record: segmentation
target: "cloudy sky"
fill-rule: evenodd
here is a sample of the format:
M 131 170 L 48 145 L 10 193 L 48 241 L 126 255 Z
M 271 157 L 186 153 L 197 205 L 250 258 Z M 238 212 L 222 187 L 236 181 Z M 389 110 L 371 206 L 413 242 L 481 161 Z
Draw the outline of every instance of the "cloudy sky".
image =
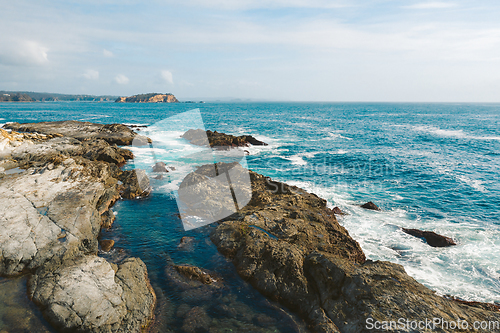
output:
M 156 0 L 145 3 L 133 0 L 18 0 L 0 2 L 0 90 L 21 90 L 62 93 L 127 95 L 150 92 L 170 92 L 183 99 L 247 98 L 269 100 L 311 101 L 439 101 L 500 102 L 500 1 L 461 0 L 452 1 L 314 0 Z

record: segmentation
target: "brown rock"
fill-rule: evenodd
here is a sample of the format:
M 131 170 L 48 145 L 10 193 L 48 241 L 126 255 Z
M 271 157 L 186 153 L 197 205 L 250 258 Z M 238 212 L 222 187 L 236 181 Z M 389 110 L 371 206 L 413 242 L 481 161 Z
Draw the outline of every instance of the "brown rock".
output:
M 365 209 L 372 210 L 380 211 L 381 209 L 376 205 L 371 201 L 366 203 L 360 206 Z
M 100 246 L 102 251 L 105 252 L 109 252 L 113 247 L 115 243 L 115 241 L 113 240 L 100 240 L 99 243 Z
M 425 239 L 428 245 L 435 247 L 447 247 L 452 246 L 456 244 L 452 238 L 440 235 L 434 232 L 428 231 L 424 231 L 416 229 L 410 229 L 402 228 L 402 231 L 408 234 L 416 237 Z
M 217 280 L 208 273 L 199 268 L 194 266 L 182 265 L 176 265 L 175 268 L 178 272 L 188 278 L 188 279 L 195 280 L 202 282 L 204 284 L 210 284 L 217 281 Z
M 346 215 L 346 213 L 342 211 L 339 207 L 338 208 L 337 206 L 332 209 L 332 210 L 334 214 L 339 215 Z

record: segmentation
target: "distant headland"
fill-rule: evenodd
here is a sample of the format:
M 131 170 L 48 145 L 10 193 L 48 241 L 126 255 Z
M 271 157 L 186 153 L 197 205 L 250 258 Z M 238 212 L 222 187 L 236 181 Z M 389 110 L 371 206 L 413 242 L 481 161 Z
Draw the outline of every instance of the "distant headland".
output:
M 0 102 L 27 102 L 50 101 L 99 101 L 103 102 L 108 101 L 114 101 L 118 96 L 102 95 L 104 96 L 84 95 L 74 95 L 68 94 L 48 93 L 32 92 L 20 91 L 0 91 Z
M 168 93 L 164 94 L 160 93 L 150 93 L 146 94 L 140 94 L 127 97 L 120 97 L 114 102 L 125 103 L 179 103 L 179 100 L 172 94 Z

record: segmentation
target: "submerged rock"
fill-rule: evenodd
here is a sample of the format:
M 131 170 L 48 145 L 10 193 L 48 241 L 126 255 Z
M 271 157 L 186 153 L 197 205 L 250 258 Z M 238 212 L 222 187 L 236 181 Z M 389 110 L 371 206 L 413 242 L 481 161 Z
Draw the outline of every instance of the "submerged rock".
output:
M 374 210 L 379 211 L 382 210 L 376 205 L 372 202 L 371 201 L 366 203 L 362 205 L 361 204 L 361 209 L 362 208 L 370 210 Z
M 139 332 L 143 328 L 147 326 L 151 318 L 156 298 L 147 278 L 146 267 L 140 259 L 135 258 L 127 259 L 118 267 L 114 267 L 104 259 L 96 256 L 76 257 L 57 266 L 48 265 L 34 274 L 30 279 L 28 285 L 30 298 L 39 305 L 48 321 L 57 328 L 64 331 L 105 332 Z
M 107 240 L 100 240 L 99 243 L 100 246 L 102 251 L 105 252 L 109 252 L 113 247 L 115 243 L 115 241 L 113 240 L 109 240 L 105 239 Z
M 204 284 L 210 284 L 217 281 L 217 279 L 212 276 L 208 273 L 199 268 L 194 266 L 184 265 L 178 265 L 174 266 L 177 271 L 186 277 L 191 280 L 195 280 L 199 281 Z
M 447 247 L 452 246 L 456 244 L 452 238 L 440 235 L 434 232 L 428 231 L 424 231 L 416 229 L 410 229 L 402 228 L 402 231 L 408 234 L 416 237 L 425 239 L 428 245 L 435 247 Z

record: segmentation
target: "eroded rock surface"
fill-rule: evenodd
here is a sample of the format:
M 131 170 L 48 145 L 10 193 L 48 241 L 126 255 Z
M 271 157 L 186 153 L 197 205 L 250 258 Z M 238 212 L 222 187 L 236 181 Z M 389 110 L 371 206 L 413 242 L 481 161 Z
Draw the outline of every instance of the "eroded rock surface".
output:
M 353 333 L 378 331 L 367 328 L 367 320 L 380 321 L 396 321 L 400 318 L 417 321 L 435 318 L 451 321 L 459 318 L 470 322 L 488 320 L 500 320 L 500 312 L 494 307 L 482 306 L 472 306 L 439 296 L 407 275 L 403 267 L 394 263 L 366 261 L 364 254 L 358 244 L 336 220 L 332 210 L 328 209 L 324 200 L 299 188 L 276 182 L 258 174 L 251 172 L 253 198 L 248 205 L 219 225 L 211 235 L 212 240 L 222 254 L 231 259 L 241 277 L 248 281 L 263 294 L 300 313 L 310 323 L 313 332 L 334 332 Z M 416 332 L 412 327 L 393 330 L 397 332 Z M 443 329 L 442 332 L 453 332 L 453 329 Z
M 91 139 L 101 139 L 111 144 L 124 145 L 131 145 L 133 141 L 137 145 L 141 143 L 145 145 L 151 142 L 148 138 L 139 135 L 126 126 L 121 124 L 108 124 L 104 125 L 87 122 L 69 121 L 58 121 L 54 122 L 24 123 L 10 123 L 4 126 L 4 128 L 20 132 L 33 132 L 48 135 L 60 134 L 69 137 L 75 138 L 80 140 Z
M 130 142 L 137 137 L 132 131 L 123 129 L 123 125 L 103 125 L 73 122 L 34 124 L 10 124 L 22 130 L 34 131 L 38 133 L 24 133 L 0 131 L 1 154 L 0 159 L 0 231 L 0 275 L 13 276 L 25 273 L 34 274 L 30 279 L 31 295 L 51 322 L 62 331 L 109 332 L 138 332 L 149 320 L 153 312 L 154 302 L 154 293 L 149 285 L 145 266 L 140 260 L 132 258 L 125 261 L 117 268 L 95 255 L 98 249 L 97 239 L 101 229 L 110 227 L 114 219 L 114 215 L 110 208 L 121 196 L 131 198 L 148 195 L 149 181 L 145 173 L 140 170 L 122 171 L 119 166 L 134 156 L 129 150 L 115 146 L 116 142 Z M 67 136 L 53 132 L 56 130 L 68 134 Z
M 132 258 L 126 260 L 118 266 L 109 263 L 104 259 L 91 255 L 75 258 L 62 263 L 57 268 L 49 265 L 32 276 L 29 281 L 29 295 L 35 303 L 39 305 L 45 316 L 55 327 L 65 331 L 102 332 L 138 332 L 148 325 L 155 302 L 155 295 L 148 281 L 146 267 L 140 259 Z

